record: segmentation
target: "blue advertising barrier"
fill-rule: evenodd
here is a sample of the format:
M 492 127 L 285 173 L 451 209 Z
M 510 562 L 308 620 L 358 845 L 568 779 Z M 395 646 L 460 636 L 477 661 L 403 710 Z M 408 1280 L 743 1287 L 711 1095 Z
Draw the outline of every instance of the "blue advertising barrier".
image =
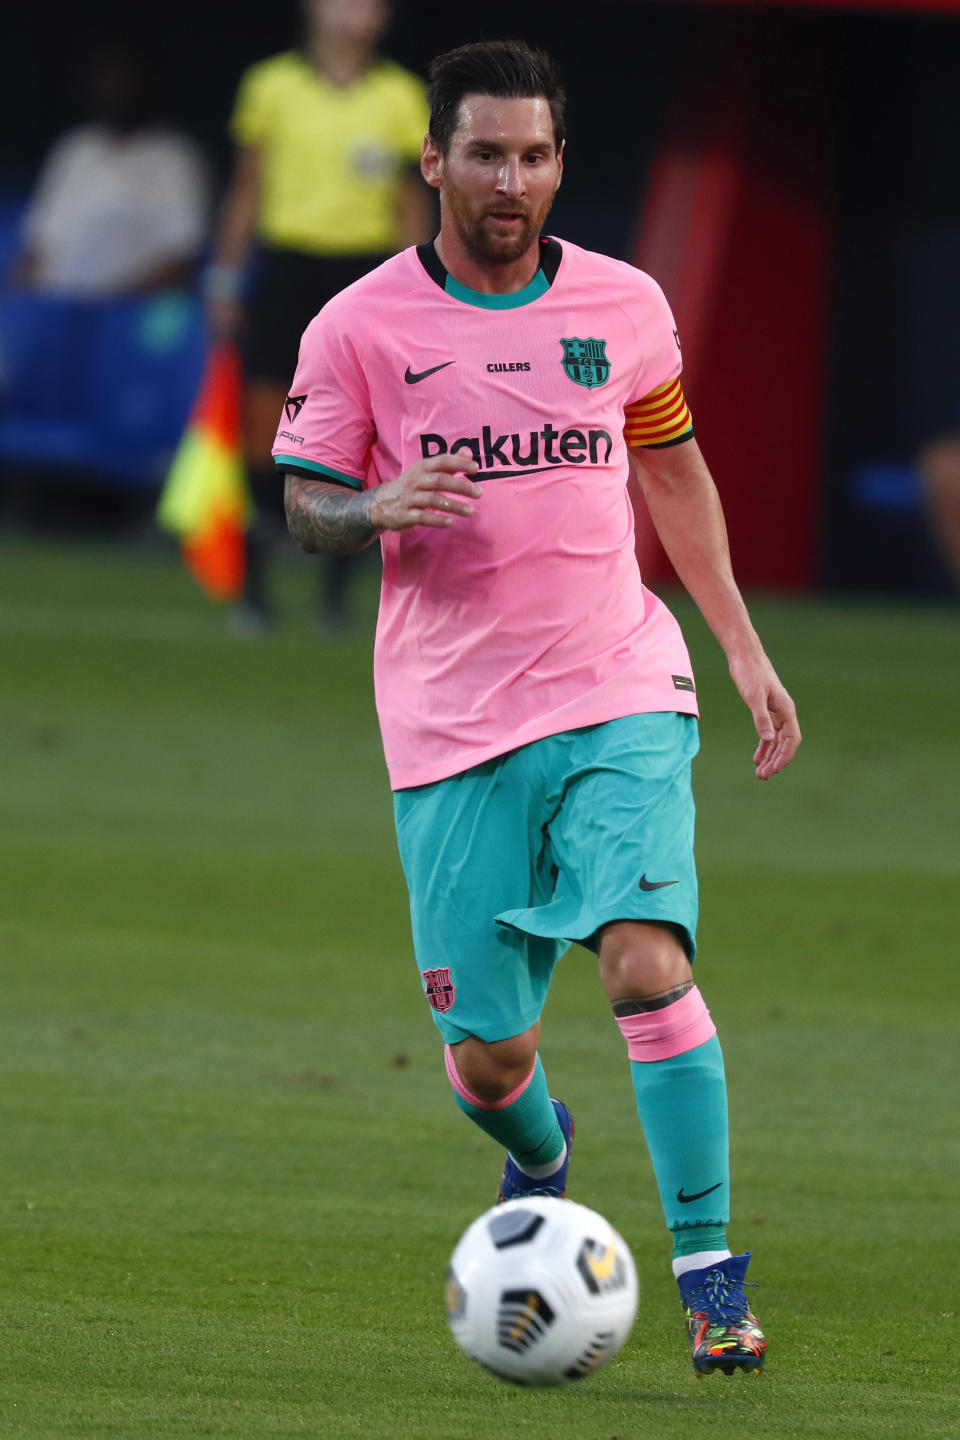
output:
M 110 483 L 144 489 L 158 489 L 184 427 L 202 374 L 207 346 L 201 306 L 194 296 L 176 291 L 143 299 L 86 303 L 39 296 L 25 291 L 0 292 L 0 464 L 23 468 L 55 468 L 95 475 Z

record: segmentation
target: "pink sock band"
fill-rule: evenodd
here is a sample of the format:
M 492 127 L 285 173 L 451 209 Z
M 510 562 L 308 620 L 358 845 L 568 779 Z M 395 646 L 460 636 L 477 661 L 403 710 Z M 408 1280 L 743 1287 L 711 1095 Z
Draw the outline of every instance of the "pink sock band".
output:
M 528 1087 L 536 1070 L 536 1061 L 528 1074 L 512 1092 L 498 1101 L 486 1101 L 473 1094 L 465 1084 L 456 1066 L 452 1049 L 448 1044 L 444 1046 L 444 1058 L 447 1076 L 456 1093 L 467 1103 L 475 1108 L 486 1111 L 498 1111 L 506 1108 L 516 1101 Z
M 627 1043 L 629 1059 L 642 1062 L 652 1062 L 664 1060 L 696 1048 L 716 1034 L 716 1028 L 698 988 L 694 987 L 680 999 L 660 1010 L 617 1018 L 618 1025 Z

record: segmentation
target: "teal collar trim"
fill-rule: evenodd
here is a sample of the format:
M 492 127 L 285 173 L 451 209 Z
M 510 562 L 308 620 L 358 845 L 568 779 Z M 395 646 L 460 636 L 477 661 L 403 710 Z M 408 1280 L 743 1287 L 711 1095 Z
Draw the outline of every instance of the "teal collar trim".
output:
M 447 272 L 444 286 L 445 292 L 456 299 L 481 309 L 500 311 L 523 307 L 537 299 L 551 287 L 543 270 L 539 269 L 531 282 L 520 291 L 503 294 L 494 294 L 478 292 L 463 285 Z

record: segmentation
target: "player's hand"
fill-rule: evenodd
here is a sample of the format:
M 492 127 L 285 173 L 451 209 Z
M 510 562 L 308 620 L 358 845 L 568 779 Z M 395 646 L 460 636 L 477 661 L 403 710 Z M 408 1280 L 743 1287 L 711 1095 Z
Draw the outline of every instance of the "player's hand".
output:
M 751 712 L 760 742 L 753 756 L 757 779 L 767 780 L 789 765 L 802 739 L 793 700 L 781 683 L 764 653 L 745 658 L 735 656 L 730 658 L 730 674 L 742 698 Z
M 468 517 L 474 514 L 474 506 L 468 502 L 482 496 L 481 487 L 468 478 L 479 468 L 471 456 L 460 453 L 439 455 L 417 462 L 396 479 L 385 483 L 370 492 L 371 497 L 367 514 L 378 530 L 400 531 L 420 525 L 437 528 L 449 528 L 457 517 Z

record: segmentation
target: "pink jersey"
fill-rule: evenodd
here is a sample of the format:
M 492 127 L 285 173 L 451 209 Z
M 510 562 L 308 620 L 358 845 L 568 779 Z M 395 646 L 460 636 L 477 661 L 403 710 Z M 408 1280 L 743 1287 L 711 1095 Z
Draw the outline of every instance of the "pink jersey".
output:
M 443 270 L 431 245 L 396 256 L 331 300 L 305 330 L 295 377 L 273 450 L 280 469 L 361 488 L 394 478 L 422 457 L 466 449 L 477 459 L 483 494 L 472 517 L 456 519 L 448 529 L 416 528 L 382 535 L 384 573 L 374 661 L 376 700 L 391 783 L 395 790 L 433 782 L 547 735 L 640 712 L 697 710 L 689 658 L 676 620 L 642 583 L 635 557 L 623 410 L 679 376 L 682 361 L 671 312 L 656 282 L 633 267 L 570 244 L 543 240 L 543 267 L 525 291 L 492 297 L 465 289 Z

